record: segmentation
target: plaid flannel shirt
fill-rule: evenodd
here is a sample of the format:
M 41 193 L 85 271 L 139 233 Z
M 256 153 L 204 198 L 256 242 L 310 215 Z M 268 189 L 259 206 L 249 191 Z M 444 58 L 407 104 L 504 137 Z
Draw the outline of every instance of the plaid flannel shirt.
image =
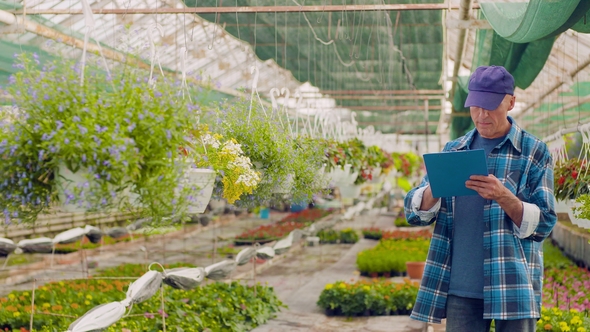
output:
M 553 191 L 553 167 L 552 158 L 545 143 L 520 128 L 509 116 L 512 126 L 506 138 L 494 148 L 488 157 L 488 168 L 505 186 L 523 202 L 523 220 L 519 229 L 495 200 L 486 200 L 484 207 L 484 319 L 510 320 L 540 317 L 543 275 L 543 240 L 548 237 L 556 222 Z M 419 211 L 422 194 L 428 185 L 427 175 L 418 187 L 411 190 L 405 198 L 406 217 L 409 223 L 415 225 L 427 225 L 436 222 L 420 289 L 411 317 L 418 320 L 439 323 L 446 317 L 446 302 L 450 279 L 453 230 L 453 211 L 456 207 L 454 197 L 441 198 L 438 204 L 429 211 Z M 476 129 L 445 145 L 444 151 L 468 150 Z

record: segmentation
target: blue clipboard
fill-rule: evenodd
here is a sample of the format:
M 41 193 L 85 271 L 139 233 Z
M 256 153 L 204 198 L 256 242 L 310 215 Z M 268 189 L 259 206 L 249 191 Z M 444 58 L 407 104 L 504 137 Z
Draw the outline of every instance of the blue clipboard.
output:
M 485 153 L 483 149 L 478 149 L 474 150 L 453 151 L 445 152 L 424 154 L 423 156 L 432 193 L 434 198 L 444 197 L 477 195 L 476 191 L 466 188 L 465 183 L 471 175 L 488 175 L 488 170 Z

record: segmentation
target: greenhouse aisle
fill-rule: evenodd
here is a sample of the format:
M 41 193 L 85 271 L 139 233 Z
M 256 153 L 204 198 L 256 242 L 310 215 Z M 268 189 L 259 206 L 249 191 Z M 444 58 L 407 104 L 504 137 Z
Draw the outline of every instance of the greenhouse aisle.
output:
M 357 280 L 361 277 L 356 269 L 356 258 L 358 252 L 376 246 L 376 241 L 362 239 L 354 245 L 324 245 L 317 247 L 307 247 L 301 252 L 289 259 L 285 259 L 275 265 L 258 277 L 257 281 L 273 286 L 278 296 L 288 307 L 280 312 L 275 319 L 255 329 L 254 332 L 295 331 L 377 331 L 400 332 L 445 331 L 444 325 L 435 324 L 429 331 L 426 324 L 412 320 L 407 316 L 388 316 L 358 317 L 350 320 L 343 317 L 328 317 L 316 304 L 320 294 L 326 284 L 333 283 L 340 280 L 345 281 Z M 360 230 L 365 227 L 394 228 L 392 216 L 364 215 L 338 225 L 337 228 L 353 227 Z M 401 281 L 401 278 L 391 278 L 395 281 Z

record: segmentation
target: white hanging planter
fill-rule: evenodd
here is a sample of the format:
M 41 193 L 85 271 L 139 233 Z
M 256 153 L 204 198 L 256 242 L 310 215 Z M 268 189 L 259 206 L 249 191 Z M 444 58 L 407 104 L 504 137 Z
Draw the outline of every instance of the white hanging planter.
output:
M 343 169 L 337 168 L 332 170 L 328 175 L 328 177 L 332 183 L 333 183 L 337 186 L 342 185 L 348 185 L 354 183 L 358 175 L 358 172 L 350 172 L 352 165 L 350 164 L 346 164 Z
M 573 209 L 581 206 L 582 205 L 574 200 L 576 199 L 571 199 L 566 202 L 569 208 L 568 208 L 567 212 L 571 222 L 576 225 L 583 228 L 590 229 L 590 220 L 581 218 L 579 218 L 574 214 L 576 214 L 573 210 Z
M 571 209 L 570 208 L 567 202 L 562 200 L 556 200 L 555 205 L 555 209 L 556 213 L 569 213 Z
M 382 168 L 380 167 L 376 167 L 374 168 L 373 169 L 371 173 L 372 177 L 372 178 L 371 182 L 373 183 L 380 182 L 381 180 L 380 178 L 382 174 Z
M 278 183 L 275 184 L 273 188 L 272 193 L 282 194 L 286 194 L 290 192 L 291 192 L 292 189 L 294 184 L 294 175 L 292 174 L 288 174 L 286 178 L 282 181 Z
M 359 185 L 349 184 L 351 185 L 339 185 L 338 187 L 340 191 L 340 194 L 342 198 L 354 199 L 360 197 L 361 191 L 361 186 Z
M 75 197 L 68 197 L 68 194 L 72 196 L 76 188 L 79 188 L 89 181 L 87 177 L 88 173 L 85 169 L 80 169 L 75 173 L 70 170 L 63 164 L 59 164 L 55 178 L 58 196 L 60 203 L 60 210 L 64 212 L 74 213 L 79 212 L 86 212 L 86 207 L 82 206 L 84 202 L 75 203 Z
M 195 168 L 188 168 L 185 174 L 185 182 L 191 187 L 193 194 L 186 211 L 190 214 L 196 214 L 204 212 L 211 198 L 215 182 L 216 174 L 215 170 Z
M 82 213 L 87 211 L 89 207 L 88 202 L 73 196 L 75 192 L 76 188 L 87 188 L 95 183 L 93 179 L 89 174 L 86 168 L 81 167 L 77 172 L 73 172 L 64 165 L 60 163 L 57 170 L 56 179 L 57 192 L 60 203 L 59 209 L 63 212 L 74 213 Z M 117 194 L 116 200 L 120 200 L 126 198 L 132 207 L 141 207 L 139 194 L 131 192 L 131 188 L 127 187 Z M 68 194 L 72 196 L 68 198 Z

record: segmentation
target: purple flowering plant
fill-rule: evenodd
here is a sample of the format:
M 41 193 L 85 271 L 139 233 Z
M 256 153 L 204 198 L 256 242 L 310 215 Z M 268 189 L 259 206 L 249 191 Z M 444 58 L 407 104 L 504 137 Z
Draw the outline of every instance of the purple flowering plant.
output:
M 34 55 L 24 53 L 16 56 L 15 65 L 20 70 L 11 77 L 6 92 L 14 98 L 13 107 L 3 111 L 0 126 L 0 190 L 3 194 L 0 200 L 0 207 L 7 223 L 14 219 L 24 222 L 34 222 L 38 214 L 51 211 L 54 206 L 72 204 L 89 212 L 134 209 L 139 205 L 144 214 L 159 220 L 166 216 L 181 214 L 191 192 L 179 184 L 185 164 L 179 156 L 179 149 L 186 141 L 185 134 L 196 127 L 198 108 L 190 105 L 188 98 L 183 98 L 179 83 L 163 77 L 157 78 L 155 84 L 149 84 L 147 74 L 128 64 L 112 64 L 110 73 L 98 66 L 87 65 L 83 85 L 80 82 L 80 66 L 75 61 L 63 60 L 41 64 Z M 77 174 L 84 179 L 60 191 L 60 184 L 65 182 L 65 171 Z

